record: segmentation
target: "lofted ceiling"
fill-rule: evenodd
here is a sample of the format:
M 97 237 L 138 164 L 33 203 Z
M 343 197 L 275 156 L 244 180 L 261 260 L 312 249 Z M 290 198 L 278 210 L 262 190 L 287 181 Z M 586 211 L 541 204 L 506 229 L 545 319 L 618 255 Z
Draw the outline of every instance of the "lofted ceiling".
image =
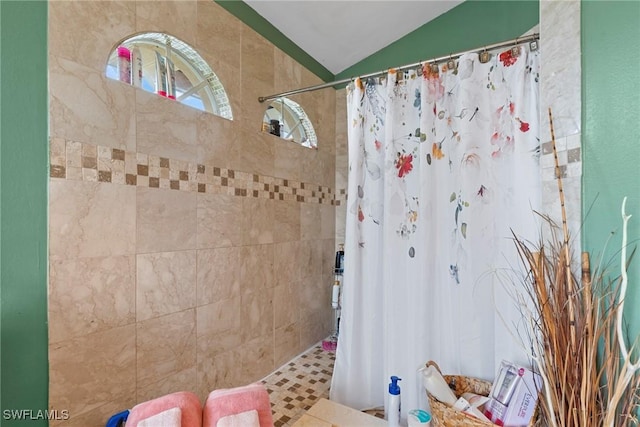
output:
M 393 0 L 362 1 L 340 0 L 301 0 L 297 1 L 275 0 L 245 0 L 245 3 L 304 51 L 333 74 L 337 74 L 406 35 L 463 2 L 462 0 L 423 0 L 419 1 Z

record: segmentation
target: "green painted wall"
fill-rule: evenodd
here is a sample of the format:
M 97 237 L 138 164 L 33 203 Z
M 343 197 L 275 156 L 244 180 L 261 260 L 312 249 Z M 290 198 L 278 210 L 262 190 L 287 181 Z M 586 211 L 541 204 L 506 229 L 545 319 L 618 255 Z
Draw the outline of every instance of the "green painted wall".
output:
M 638 74 L 640 67 L 640 2 L 635 1 L 582 1 L 582 95 L 583 179 L 583 210 L 585 217 L 582 239 L 586 250 L 592 254 L 604 254 L 604 259 L 612 262 L 609 266 L 613 273 L 620 273 L 620 260 L 617 254 L 621 244 L 621 217 L 620 208 L 623 197 L 628 196 L 627 213 L 633 214 L 629 224 L 629 241 L 632 247 L 640 246 L 640 81 Z M 640 332 L 640 253 L 632 260 L 625 314 L 630 323 L 630 332 L 634 338 Z M 612 231 L 614 235 L 605 251 L 605 242 Z
M 37 418 L 37 411 L 48 408 L 47 311 L 47 193 L 48 147 L 47 124 L 48 111 L 47 98 L 47 3 L 40 1 L 0 1 L 0 238 L 0 313 L 1 331 L 0 335 L 1 405 L 0 422 L 3 426 L 47 426 L 47 420 L 7 420 L 5 410 L 33 410 L 33 414 L 23 413 L 28 417 Z
M 498 1 L 468 0 L 365 59 L 335 76 L 339 79 L 343 79 L 443 56 L 453 53 L 468 50 L 518 37 L 539 23 L 539 1 Z

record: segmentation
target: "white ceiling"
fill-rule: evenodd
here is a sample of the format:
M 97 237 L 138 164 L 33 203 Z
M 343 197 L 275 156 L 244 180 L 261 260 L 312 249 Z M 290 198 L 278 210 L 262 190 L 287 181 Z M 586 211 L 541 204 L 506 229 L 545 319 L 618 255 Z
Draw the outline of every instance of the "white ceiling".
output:
M 300 0 L 296 1 L 276 0 L 244 0 L 247 4 L 313 58 L 335 75 L 390 44 L 461 3 L 464 0 L 426 0 L 416 1 L 394 0 L 362 1 L 340 0 Z

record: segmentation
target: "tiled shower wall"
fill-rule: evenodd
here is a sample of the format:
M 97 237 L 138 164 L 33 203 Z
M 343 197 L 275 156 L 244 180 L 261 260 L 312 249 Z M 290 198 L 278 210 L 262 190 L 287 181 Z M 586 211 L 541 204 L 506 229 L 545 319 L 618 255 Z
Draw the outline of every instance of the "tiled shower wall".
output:
M 292 98 L 303 106 L 319 134 L 317 151 L 259 132 L 265 106 L 257 102 L 258 96 L 320 83 L 319 79 L 211 0 L 166 2 L 100 1 L 49 2 L 50 149 L 51 153 L 49 204 L 49 319 L 50 409 L 68 410 L 72 420 L 52 425 L 92 427 L 104 425 L 109 416 L 140 402 L 175 390 L 193 390 L 203 399 L 210 390 L 256 381 L 329 334 L 333 326 L 330 302 L 335 245 L 335 94 L 332 88 Z M 229 121 L 104 77 L 106 57 L 120 40 L 140 31 L 164 31 L 189 43 L 207 60 L 223 84 L 232 103 L 234 121 Z
M 543 191 L 542 196 L 542 209 L 558 226 L 562 224 L 560 197 L 551 140 L 549 117 L 549 108 L 551 110 L 558 162 L 562 180 L 568 229 L 571 237 L 576 265 L 575 271 L 580 278 L 579 268 L 581 240 L 580 231 L 582 223 L 582 192 L 581 111 L 581 87 L 580 0 L 540 0 L 541 63 L 540 82 L 541 136 L 542 147 L 540 160 Z

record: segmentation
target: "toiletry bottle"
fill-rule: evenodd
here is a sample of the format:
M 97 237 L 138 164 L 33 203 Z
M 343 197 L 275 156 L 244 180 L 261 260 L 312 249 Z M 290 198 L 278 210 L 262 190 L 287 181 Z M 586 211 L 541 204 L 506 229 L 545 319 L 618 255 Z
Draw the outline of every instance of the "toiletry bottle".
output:
M 398 427 L 400 422 L 401 402 L 401 391 L 399 386 L 397 382 L 402 380 L 396 376 L 391 376 L 391 382 L 389 385 L 388 403 L 387 407 L 388 411 L 388 414 L 387 418 L 389 427 Z
M 335 280 L 334 284 L 332 288 L 332 308 L 334 309 L 338 309 L 339 307 L 340 284 L 340 280 Z
M 421 368 L 420 370 L 423 376 L 423 385 L 429 394 L 439 401 L 449 406 L 453 406 L 456 402 L 457 398 L 453 392 L 449 387 L 447 383 L 438 370 L 432 365 Z
M 131 51 L 127 48 L 123 46 L 119 46 L 117 49 L 118 59 L 118 67 L 119 77 L 120 81 L 130 84 L 131 82 Z
M 335 266 L 335 274 L 343 274 L 344 268 L 344 245 L 340 244 L 342 245 L 339 245 L 339 249 L 336 253 Z
M 132 80 L 131 84 L 137 87 L 142 87 L 143 72 L 142 59 L 141 53 L 139 47 L 134 47 L 131 51 Z

